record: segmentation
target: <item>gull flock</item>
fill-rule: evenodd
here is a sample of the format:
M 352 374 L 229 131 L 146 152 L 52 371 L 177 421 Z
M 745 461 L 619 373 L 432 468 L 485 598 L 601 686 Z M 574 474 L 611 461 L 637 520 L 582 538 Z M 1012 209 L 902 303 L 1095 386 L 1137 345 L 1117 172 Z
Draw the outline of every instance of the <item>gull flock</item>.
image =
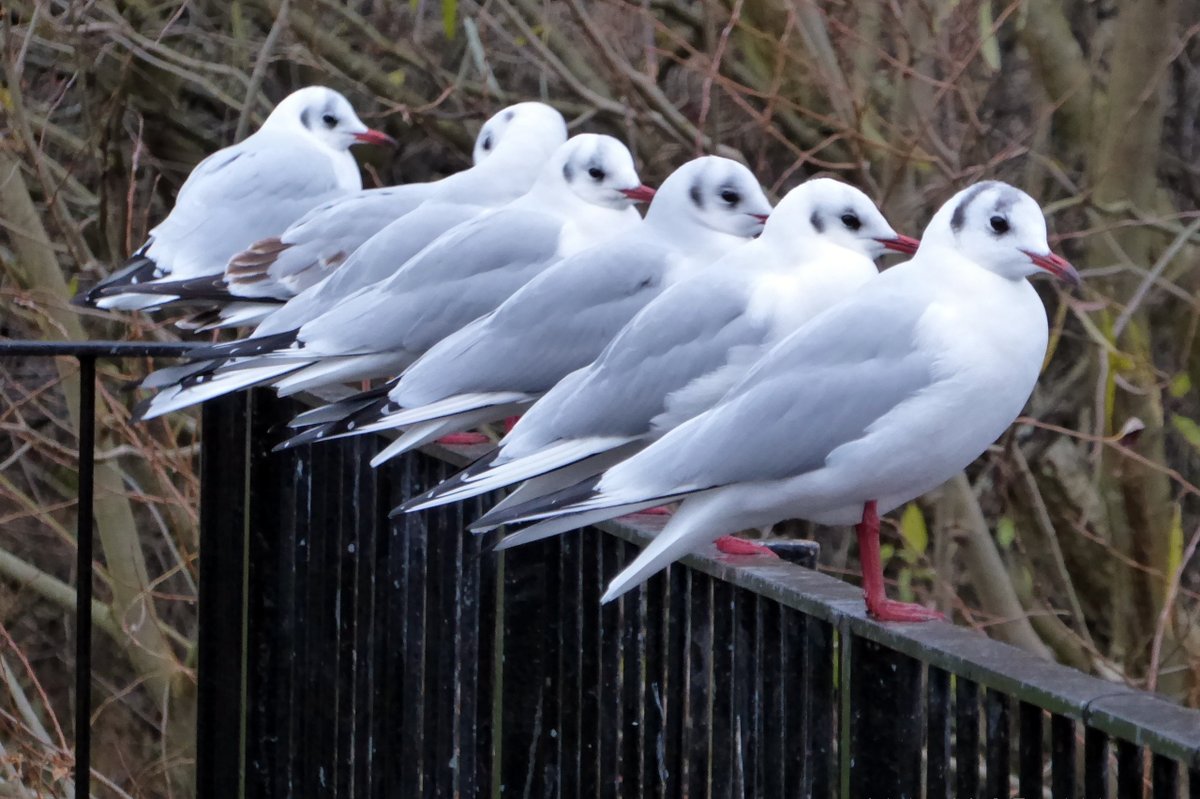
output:
M 253 328 L 246 337 L 193 350 L 187 363 L 155 371 L 142 384 L 154 392 L 136 411 L 145 420 L 248 387 L 269 385 L 286 395 L 345 383 L 375 385 L 297 416 L 286 447 L 390 430 L 399 434 L 372 464 L 432 441 L 491 445 L 476 463 L 395 511 L 412 512 L 507 488 L 510 493 L 472 526 L 473 530 L 515 529 L 498 546 L 508 548 L 637 511 L 670 514 L 654 541 L 609 585 L 604 602 L 620 596 L 682 556 L 713 542 L 730 554 L 753 554 L 761 548 L 731 534 L 792 518 L 856 527 L 867 611 L 882 621 L 922 621 L 939 617 L 931 609 L 886 598 L 879 551 L 879 516 L 945 482 L 977 457 L 1013 422 L 1032 392 L 1048 347 L 1047 313 L 1028 279 L 1042 273 L 1075 285 L 1077 271 L 1048 247 L 1045 218 L 1033 198 L 1008 184 L 989 180 L 965 187 L 935 212 L 919 241 L 897 233 L 866 194 L 836 179 L 813 179 L 788 192 L 773 209 L 754 174 L 736 161 L 707 155 L 682 164 L 655 190 L 642 184 L 628 148 L 609 135 L 569 134 L 561 114 L 546 104 L 528 101 L 504 108 L 481 127 L 471 168 L 437 181 L 363 190 L 351 145 L 395 143 L 364 125 L 342 94 L 308 86 L 282 100 L 255 134 L 202 160 L 179 191 L 174 207 L 125 267 L 77 297 L 78 304 L 106 310 L 177 311 L 188 329 Z M 875 262 L 888 251 L 911 256 L 880 273 Z M 500 441 L 472 430 L 491 423 L 506 430 Z

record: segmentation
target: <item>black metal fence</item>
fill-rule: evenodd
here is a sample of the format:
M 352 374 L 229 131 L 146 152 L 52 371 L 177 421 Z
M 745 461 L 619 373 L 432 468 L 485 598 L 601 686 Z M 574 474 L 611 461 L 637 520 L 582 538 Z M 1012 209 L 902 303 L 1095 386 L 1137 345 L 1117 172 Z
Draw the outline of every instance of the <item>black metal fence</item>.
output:
M 601 589 L 653 532 L 626 526 L 595 529 L 499 554 L 463 528 L 482 508 L 471 504 L 388 520 L 388 509 L 453 472 L 453 465 L 420 453 L 374 471 L 367 463 L 382 443 L 368 437 L 271 454 L 295 404 L 256 392 L 211 403 L 203 412 L 198 793 L 201 797 L 705 797 L 1137 797 L 1200 796 L 1200 714 L 1145 693 L 1083 675 L 950 624 L 882 625 L 865 618 L 858 588 L 780 560 L 736 568 L 715 557 L 693 556 L 614 603 L 599 605 Z M 87 742 L 85 723 L 76 729 L 82 764 Z M 90 530 L 81 508 L 81 550 Z

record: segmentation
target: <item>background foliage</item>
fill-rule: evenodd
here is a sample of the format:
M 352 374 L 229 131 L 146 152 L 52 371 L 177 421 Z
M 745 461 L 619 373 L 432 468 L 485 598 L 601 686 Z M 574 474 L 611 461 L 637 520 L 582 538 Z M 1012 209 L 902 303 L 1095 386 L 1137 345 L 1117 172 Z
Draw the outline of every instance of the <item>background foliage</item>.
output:
M 1087 286 L 1071 296 L 1042 284 L 1054 331 L 1045 373 L 1024 419 L 964 475 L 893 516 L 889 569 L 903 594 L 932 598 L 963 623 L 1085 670 L 1200 704 L 1196 574 L 1188 567 L 1200 536 L 1200 433 L 1197 246 L 1200 242 L 1200 4 L 1195 0 L 897 0 L 482 0 L 390 2 L 318 0 L 11 0 L 3 7 L 0 166 L 0 334 L 15 338 L 171 338 L 170 324 L 150 317 L 80 316 L 66 305 L 78 281 L 91 282 L 120 263 L 164 214 L 189 169 L 206 154 L 243 136 L 291 89 L 317 81 L 346 92 L 367 122 L 402 139 L 399 153 L 370 152 L 364 169 L 371 183 L 423 180 L 464 167 L 476 125 L 503 103 L 534 98 L 556 104 L 576 129 L 609 132 L 627 140 L 652 183 L 688 157 L 708 151 L 744 159 L 775 195 L 817 173 L 830 172 L 867 190 L 899 230 L 915 234 L 953 190 L 981 178 L 1002 178 L 1023 187 L 1044 204 L 1057 248 L 1081 267 Z M 103 557 L 97 568 L 97 794 L 117 796 L 184 796 L 190 791 L 196 570 L 194 417 L 179 415 L 144 426 L 129 425 L 130 386 L 150 363 L 104 366 L 97 526 Z M 58 720 L 70 718 L 75 392 L 74 366 L 9 360 L 0 370 L 0 795 L 64 795 L 71 756 Z M 850 535 L 820 529 L 826 569 L 853 571 Z

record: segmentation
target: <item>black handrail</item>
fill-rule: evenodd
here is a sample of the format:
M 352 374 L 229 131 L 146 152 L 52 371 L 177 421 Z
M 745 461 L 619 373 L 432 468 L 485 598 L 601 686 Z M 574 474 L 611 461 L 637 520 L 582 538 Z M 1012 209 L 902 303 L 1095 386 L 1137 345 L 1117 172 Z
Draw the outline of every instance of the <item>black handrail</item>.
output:
M 75 742 L 74 795 L 77 799 L 86 799 L 89 795 L 91 748 L 91 660 L 93 629 L 91 609 L 93 590 L 92 582 L 94 551 L 94 473 L 96 413 L 95 404 L 96 361 L 101 358 L 162 357 L 178 357 L 203 344 L 178 342 L 70 341 L 34 341 L 0 340 L 0 357 L 73 357 L 78 361 L 80 386 L 78 430 L 78 478 L 76 619 L 77 627 L 75 650 L 76 655 L 74 733 Z

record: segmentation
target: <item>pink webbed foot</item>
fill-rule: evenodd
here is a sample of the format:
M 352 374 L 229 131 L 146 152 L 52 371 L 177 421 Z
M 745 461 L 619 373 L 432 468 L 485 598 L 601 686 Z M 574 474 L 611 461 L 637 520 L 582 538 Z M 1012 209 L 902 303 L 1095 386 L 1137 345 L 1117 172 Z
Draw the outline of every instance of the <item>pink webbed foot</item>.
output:
M 877 602 L 868 602 L 867 609 L 870 616 L 878 621 L 891 622 L 924 622 L 938 620 L 945 620 L 945 616 L 940 612 L 914 603 L 908 603 L 887 599 Z
M 437 444 L 452 446 L 464 446 L 484 444 L 488 443 L 492 440 L 486 435 L 481 433 L 467 432 L 462 433 L 452 433 L 437 439 Z
M 504 418 L 503 429 L 506 434 L 511 432 L 515 426 L 521 419 L 521 415 L 515 415 Z
M 778 559 L 778 555 L 765 545 L 730 535 L 718 538 L 715 542 L 717 549 L 724 554 L 742 556 L 765 556 Z
M 674 511 L 668 506 L 657 506 L 638 511 L 637 514 L 630 514 L 633 515 L 647 515 L 664 516 L 671 515 Z

